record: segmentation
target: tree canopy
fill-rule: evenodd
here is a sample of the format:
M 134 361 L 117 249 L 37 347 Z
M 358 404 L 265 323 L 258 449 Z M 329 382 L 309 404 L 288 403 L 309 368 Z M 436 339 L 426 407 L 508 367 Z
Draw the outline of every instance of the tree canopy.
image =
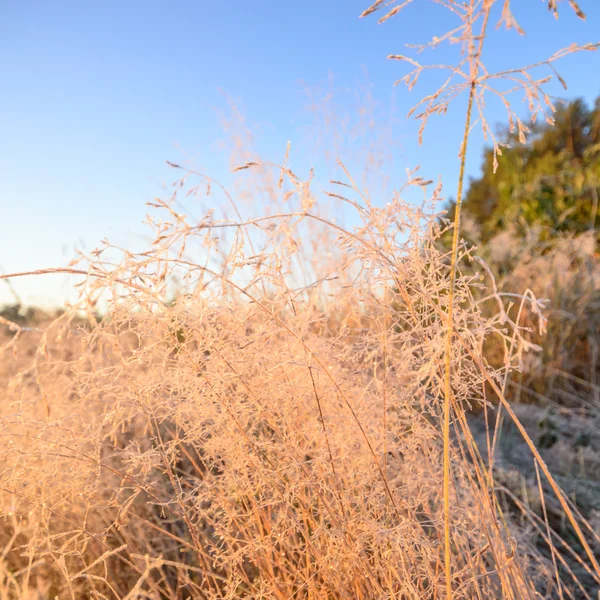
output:
M 491 147 L 484 151 L 481 177 L 471 180 L 463 204 L 463 214 L 470 217 L 477 225 L 479 241 L 484 243 L 500 231 L 512 227 L 521 231 L 536 226 L 541 229 L 539 237 L 548 239 L 564 231 L 577 233 L 596 227 L 598 216 L 598 197 L 600 193 L 600 96 L 591 110 L 581 98 L 559 106 L 554 116 L 554 126 L 539 121 L 528 124 L 531 131 L 525 144 L 519 143 L 518 134 L 505 130 L 500 138 L 511 147 L 502 149 L 502 155 L 498 157 L 499 167 L 494 174 L 494 153 Z M 453 202 L 450 208 L 451 217 L 455 207 Z

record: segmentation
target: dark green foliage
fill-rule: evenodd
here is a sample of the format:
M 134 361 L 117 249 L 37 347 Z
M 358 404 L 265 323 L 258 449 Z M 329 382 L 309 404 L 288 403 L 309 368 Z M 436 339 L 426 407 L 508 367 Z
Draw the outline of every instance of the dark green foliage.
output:
M 540 239 L 550 239 L 560 232 L 578 233 L 597 226 L 598 197 L 600 193 L 600 96 L 591 110 L 579 99 L 559 107 L 555 115 L 555 125 L 551 126 L 544 121 L 528 124 L 531 130 L 527 144 L 519 143 L 518 134 L 505 131 L 501 138 L 512 147 L 503 149 L 498 159 L 499 167 L 494 174 L 494 154 L 491 148 L 485 149 L 481 176 L 471 181 L 463 203 L 463 214 L 472 218 L 479 227 L 480 242 L 486 242 L 501 230 L 514 226 L 523 234 L 527 228 L 540 227 Z M 455 206 L 451 205 L 450 216 L 453 216 Z
M 538 440 L 538 448 L 550 448 L 558 441 L 557 428 L 555 424 L 548 416 L 540 421 L 539 426 L 541 430 L 541 433 Z

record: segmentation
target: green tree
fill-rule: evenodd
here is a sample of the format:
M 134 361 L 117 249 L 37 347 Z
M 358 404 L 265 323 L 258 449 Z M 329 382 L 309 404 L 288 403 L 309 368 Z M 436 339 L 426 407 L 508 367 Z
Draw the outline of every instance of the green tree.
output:
M 522 231 L 527 227 L 541 227 L 540 237 L 545 240 L 565 231 L 577 233 L 596 227 L 600 189 L 600 96 L 591 110 L 581 98 L 560 106 L 556 112 L 554 126 L 539 121 L 528 124 L 531 131 L 527 143 L 519 144 L 518 133 L 505 130 L 500 138 L 511 147 L 503 149 L 502 155 L 498 157 L 499 167 L 494 174 L 494 150 L 488 147 L 484 152 L 481 177 L 471 180 L 463 205 L 463 214 L 472 218 L 478 226 L 479 241 L 484 243 L 500 231 L 514 225 Z M 451 203 L 450 212 L 453 217 L 454 207 Z

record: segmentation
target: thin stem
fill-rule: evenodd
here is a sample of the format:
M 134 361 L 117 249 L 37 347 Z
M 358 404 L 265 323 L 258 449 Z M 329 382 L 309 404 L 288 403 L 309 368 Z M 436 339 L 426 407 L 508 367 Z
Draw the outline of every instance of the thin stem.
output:
M 471 25 L 468 29 L 469 36 L 470 72 L 470 84 L 468 104 L 460 155 L 460 167 L 455 212 L 451 259 L 449 299 L 447 313 L 449 326 L 446 334 L 445 355 L 443 423 L 443 480 L 444 528 L 444 548 L 446 591 L 446 600 L 452 600 L 452 594 L 450 493 L 450 425 L 452 400 L 451 381 L 451 366 L 452 344 L 454 329 L 453 308 L 456 277 L 461 210 L 463 193 L 467 146 L 471 125 L 473 106 L 477 89 L 480 60 L 492 3 L 487 0 L 484 4 L 484 15 L 481 29 L 476 49 Z
M 443 488 L 445 557 L 446 596 L 448 600 L 452 599 L 451 564 L 450 500 L 450 429 L 451 407 L 451 358 L 453 329 L 450 325 L 446 334 L 445 357 L 444 398 L 443 419 L 443 471 L 444 475 Z M 448 309 L 448 318 L 449 324 L 453 323 L 453 306 L 460 222 L 460 210 L 462 201 L 467 144 L 470 129 L 473 103 L 475 94 L 475 85 L 473 82 L 470 92 L 461 152 L 461 158 L 455 215 L 453 236 Z

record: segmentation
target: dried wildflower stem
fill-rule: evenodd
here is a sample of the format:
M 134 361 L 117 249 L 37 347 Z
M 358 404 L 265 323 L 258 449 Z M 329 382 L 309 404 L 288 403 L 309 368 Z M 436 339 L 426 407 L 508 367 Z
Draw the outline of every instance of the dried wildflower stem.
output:
M 445 358 L 444 397 L 443 422 L 443 471 L 444 475 L 443 488 L 444 517 L 445 559 L 446 595 L 449 600 L 452 596 L 451 573 L 451 543 L 450 520 L 450 435 L 451 401 L 452 394 L 451 389 L 451 360 L 453 329 L 450 325 L 446 335 Z M 450 288 L 448 306 L 448 318 L 449 324 L 453 324 L 453 304 L 457 262 L 460 221 L 460 211 L 462 200 L 467 144 L 470 129 L 473 103 L 475 94 L 475 82 L 473 82 L 470 91 L 461 152 L 461 159 L 454 225 L 450 279 Z
M 445 355 L 444 391 L 443 424 L 443 480 L 444 526 L 444 540 L 446 595 L 447 600 L 452 599 L 452 594 L 450 494 L 450 427 L 452 396 L 451 385 L 452 372 L 451 367 L 453 328 L 453 308 L 456 277 L 461 211 L 467 149 L 475 97 L 477 89 L 480 60 L 492 2 L 484 2 L 484 14 L 481 30 L 476 48 L 472 32 L 472 25 L 467 28 L 468 38 L 468 49 L 470 57 L 470 86 L 463 138 L 461 143 L 459 176 L 455 212 L 451 259 L 449 299 L 447 312 L 449 327 L 446 334 Z

